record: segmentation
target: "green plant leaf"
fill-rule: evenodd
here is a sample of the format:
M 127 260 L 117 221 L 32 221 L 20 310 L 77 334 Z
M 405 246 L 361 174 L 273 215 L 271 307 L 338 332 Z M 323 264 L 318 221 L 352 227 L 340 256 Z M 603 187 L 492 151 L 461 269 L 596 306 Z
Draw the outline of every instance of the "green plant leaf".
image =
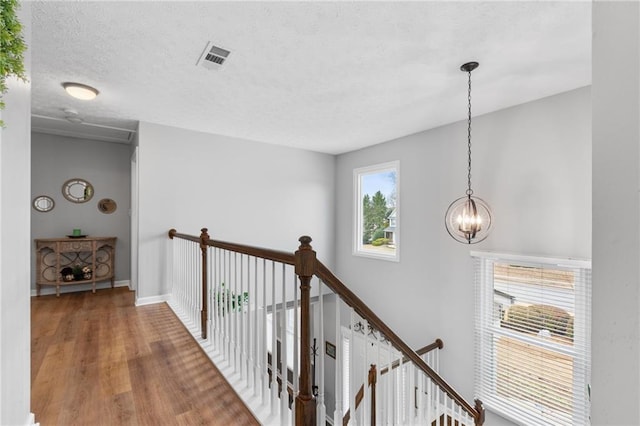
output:
M 5 105 L 2 97 L 8 89 L 6 82 L 7 78 L 13 76 L 17 77 L 26 82 L 26 77 L 24 67 L 24 52 L 26 49 L 26 45 L 22 36 L 22 26 L 18 19 L 16 12 L 19 6 L 19 0 L 0 0 L 0 109 L 4 109 Z M 0 125 L 4 127 L 4 123 L 0 119 Z

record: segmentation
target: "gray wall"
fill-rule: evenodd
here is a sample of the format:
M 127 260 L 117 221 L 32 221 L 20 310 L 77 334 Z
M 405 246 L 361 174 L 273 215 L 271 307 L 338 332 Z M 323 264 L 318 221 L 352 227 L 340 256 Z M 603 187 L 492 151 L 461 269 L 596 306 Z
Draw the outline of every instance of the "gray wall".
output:
M 335 156 L 142 122 L 139 126 L 139 266 L 138 303 L 145 303 L 153 298 L 166 295 L 170 285 L 164 265 L 169 242 L 167 231 L 174 227 L 180 232 L 199 235 L 201 227 L 207 227 L 212 238 L 289 251 L 296 251 L 300 235 L 310 235 L 319 258 L 329 266 L 333 264 L 334 230 L 334 200 Z
M 38 195 L 49 195 L 55 200 L 55 207 L 52 211 L 44 213 L 31 209 L 31 239 L 62 237 L 71 233 L 74 228 L 80 228 L 84 234 L 95 236 L 116 236 L 116 280 L 129 280 L 130 274 L 130 145 L 111 143 L 36 133 L 32 133 L 31 199 Z M 88 180 L 94 187 L 94 197 L 86 203 L 72 203 L 64 198 L 61 191 L 63 183 L 70 178 L 82 178 Z M 117 210 L 111 214 L 101 213 L 97 208 L 97 202 L 103 198 L 111 198 L 117 202 Z M 31 289 L 35 289 L 35 267 L 32 271 Z M 71 286 L 69 291 L 84 288 L 80 286 Z M 32 242 L 32 259 L 35 259 L 35 249 Z
M 637 2 L 594 2 L 593 11 L 593 299 L 592 334 L 593 359 L 592 378 L 592 417 L 594 425 L 640 425 L 640 315 L 640 148 L 640 130 L 638 125 L 640 116 L 640 8 Z
M 30 242 L 29 238 L 30 178 L 30 99 L 31 93 L 30 84 L 12 78 L 7 80 L 9 91 L 2 95 L 7 107 L 0 112 L 0 116 L 4 121 L 5 127 L 0 129 L 0 329 L 0 425 L 22 425 L 31 424 L 30 417 L 30 299 L 29 294 Z M 19 18 L 23 25 L 23 37 L 28 47 L 31 39 L 31 4 L 23 2 L 18 12 Z M 29 79 L 31 56 L 28 50 L 23 58 Z
M 487 201 L 494 211 L 495 221 L 492 234 L 482 243 L 470 246 L 457 243 L 447 234 L 444 224 L 444 214 L 450 202 L 463 195 L 466 188 L 466 122 L 460 122 L 339 156 L 337 161 L 336 273 L 411 346 L 417 348 L 441 336 L 445 345 L 441 359 L 441 371 L 446 379 L 468 399 L 474 397 L 474 287 L 470 250 L 489 250 L 535 255 L 586 258 L 591 256 L 591 107 L 589 87 L 577 90 L 482 116 L 473 118 L 473 187 L 476 194 Z M 352 256 L 353 217 L 353 169 L 390 160 L 400 160 L 400 262 L 396 263 Z M 490 414 L 486 424 L 499 424 L 504 421 Z

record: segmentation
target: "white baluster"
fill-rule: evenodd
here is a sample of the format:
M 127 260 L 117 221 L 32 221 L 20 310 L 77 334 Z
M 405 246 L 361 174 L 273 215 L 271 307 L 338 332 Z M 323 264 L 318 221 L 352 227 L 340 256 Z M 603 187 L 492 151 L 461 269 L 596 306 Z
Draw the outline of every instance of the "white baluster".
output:
M 185 242 L 186 268 L 187 266 L 186 274 L 186 278 L 185 282 L 187 286 L 186 288 L 188 307 L 188 317 L 190 322 L 194 322 L 194 318 L 193 285 L 193 264 L 192 249 L 191 245 Z
M 213 268 L 212 289 L 210 297 L 213 322 L 214 348 L 219 351 L 219 332 L 220 334 L 219 323 L 220 319 L 219 314 L 219 305 L 218 300 L 220 275 L 219 266 L 219 249 L 214 247 L 213 250 Z
M 185 286 L 185 267 L 186 267 L 182 241 L 178 239 L 177 256 L 179 267 L 178 273 L 176 277 L 177 283 L 180 289 L 180 304 L 184 314 L 189 315 L 188 306 L 186 303 Z
M 181 307 L 183 307 L 181 297 L 182 288 L 180 287 L 179 278 L 182 266 L 180 255 L 179 246 L 179 241 L 174 238 L 172 246 L 173 263 L 174 263 L 172 278 L 173 279 L 172 288 L 172 297 L 180 302 Z
M 275 264 L 272 260 L 271 265 L 272 277 L 271 281 L 272 285 L 272 290 L 271 327 L 272 340 L 271 351 L 271 411 L 274 416 L 278 411 L 278 407 L 279 396 L 277 378 L 277 321 L 276 298 Z
M 268 389 L 269 384 L 267 368 L 268 364 L 267 335 L 267 272 L 266 259 L 263 259 L 262 264 L 262 332 L 260 336 L 260 346 L 259 344 L 260 353 L 258 369 L 261 379 L 261 394 L 262 398 L 261 403 L 265 405 L 269 394 Z
M 436 386 L 436 393 L 437 397 L 436 402 L 436 415 L 438 419 L 439 419 L 441 415 L 445 414 L 443 408 L 444 398 L 444 394 L 438 385 L 434 383 L 434 386 Z
M 188 282 L 190 310 L 190 316 L 191 322 L 195 325 L 197 325 L 197 306 L 195 292 L 196 294 L 195 281 L 195 259 L 197 256 L 197 254 L 194 243 L 188 243 L 188 270 L 189 278 Z
M 341 300 L 338 296 L 334 294 L 335 304 L 335 344 L 336 348 L 335 367 L 335 385 L 334 389 L 335 399 L 335 404 L 333 416 L 333 422 L 335 426 L 341 426 L 343 422 L 344 411 L 343 402 L 343 357 L 341 321 Z M 324 340 L 320 344 L 322 356 L 324 356 Z
M 238 286 L 239 282 L 238 277 L 238 264 L 237 257 L 238 253 L 234 251 L 233 262 L 233 289 L 231 292 L 231 317 L 233 320 L 232 324 L 233 330 L 232 336 L 233 342 L 233 361 L 234 373 L 238 373 L 238 369 L 241 365 L 240 358 L 239 338 L 240 332 L 239 324 L 240 316 L 237 311 L 237 304 Z
M 359 418 L 362 419 L 362 423 L 366 425 L 371 424 L 370 411 L 370 393 L 368 377 L 369 367 L 369 337 L 368 333 L 369 331 L 368 322 L 366 319 L 362 319 L 363 340 L 362 349 L 362 366 L 363 378 L 362 382 L 363 390 L 363 396 L 360 410 L 361 414 Z M 359 389 L 358 383 L 356 388 Z
M 350 320 L 349 343 L 349 408 L 350 416 L 348 424 L 349 426 L 358 424 L 357 419 L 357 413 L 355 401 L 357 389 L 355 374 L 356 367 L 355 362 L 355 358 L 357 357 L 357 353 L 354 330 L 355 324 L 355 314 L 352 308 L 350 310 Z
M 387 424 L 394 424 L 395 416 L 394 417 L 395 406 L 394 401 L 395 403 L 394 381 L 395 373 L 393 369 L 394 352 L 391 343 L 387 342 L 388 355 L 387 374 L 387 384 L 386 388 L 387 404 Z
M 324 340 L 324 306 L 323 285 L 322 281 L 318 279 L 319 311 L 319 325 L 318 336 L 320 343 L 320 348 L 317 360 L 319 365 L 317 367 L 316 372 L 318 390 L 317 399 L 317 424 L 322 426 L 326 425 L 326 410 L 324 398 L 325 386 L 324 373 L 325 375 L 324 353 L 322 347 Z
M 232 300 L 232 296 L 234 289 L 234 253 L 228 250 L 227 257 L 227 281 L 225 297 L 225 306 L 227 326 L 228 350 L 228 360 L 229 364 L 235 372 L 235 354 L 234 347 L 235 343 L 234 338 L 234 320 Z
M 419 369 L 416 369 L 416 384 L 418 388 L 417 392 L 416 403 L 418 407 L 416 410 L 416 423 L 421 424 L 426 423 L 425 412 L 425 401 L 424 394 L 425 390 L 424 386 L 425 380 L 425 375 L 423 371 Z
M 239 274 L 239 293 L 235 295 L 236 309 L 236 314 L 238 317 L 238 340 L 240 371 L 240 376 L 241 380 L 246 378 L 247 373 L 246 364 L 245 332 L 244 303 L 244 255 L 240 253 Z
M 281 298 L 280 323 L 281 360 L 280 366 L 282 389 L 280 396 L 281 412 L 281 426 L 289 423 L 288 414 L 288 368 L 287 333 L 287 310 L 286 287 L 286 283 L 285 264 L 282 264 L 281 279 L 282 294 Z
M 181 241 L 180 254 L 180 264 L 182 265 L 181 272 L 179 277 L 182 291 L 182 305 L 185 314 L 190 322 L 191 316 L 191 307 L 189 299 L 189 294 L 188 290 L 190 285 L 188 271 L 189 264 L 188 261 L 188 254 L 187 249 L 185 246 L 187 242 Z
M 296 410 L 295 403 L 295 398 L 298 394 L 299 390 L 299 352 L 301 349 L 299 343 L 299 326 L 300 320 L 298 312 L 299 303 L 298 296 L 299 283 L 294 269 L 291 267 L 291 275 L 293 279 L 293 337 L 292 341 L 293 349 L 293 374 L 292 378 L 293 382 L 292 384 L 293 390 L 293 402 L 291 406 L 291 423 L 295 425 L 295 414 Z M 301 350 L 310 350 L 308 347 Z
M 382 401 L 381 397 L 382 383 L 381 368 L 382 364 L 381 344 L 383 338 L 381 332 L 378 332 L 378 338 L 376 341 L 376 356 L 375 354 L 376 360 L 375 364 L 376 366 L 376 393 L 375 400 L 371 402 L 375 404 L 375 414 L 376 422 L 380 423 L 382 418 L 381 413 L 381 405 L 380 407 Z
M 234 319 L 232 301 L 232 296 L 234 289 L 234 264 L 233 259 L 234 253 L 230 251 L 227 254 L 227 282 L 225 298 L 225 306 L 227 326 L 228 350 L 228 360 L 229 364 L 235 372 L 235 367 L 234 334 Z
M 408 424 L 413 425 L 415 420 L 415 416 L 417 403 L 416 399 L 415 376 L 415 372 L 414 365 L 410 360 L 406 365 L 407 382 L 406 386 L 408 386 L 408 399 L 407 397 L 408 403 L 407 411 L 408 419 Z
M 250 363 L 251 337 L 252 328 L 251 313 L 251 300 L 250 291 L 251 287 L 250 264 L 251 257 L 247 254 L 246 257 L 244 279 L 244 286 L 242 290 L 241 299 L 242 312 L 244 324 L 243 355 L 244 359 L 243 359 L 246 383 L 247 387 L 251 386 L 252 367 Z M 247 297 L 245 300 L 245 294 L 246 293 Z
M 196 277 L 197 260 L 198 254 L 194 244 L 191 244 L 190 251 L 190 269 L 189 267 L 190 275 L 190 284 L 189 286 L 191 294 L 192 314 L 192 319 L 193 323 L 198 329 L 200 328 L 198 319 L 199 309 L 197 298 L 197 285 L 195 275 Z
M 450 402 L 450 409 L 448 410 L 450 414 L 449 414 L 453 421 L 454 418 L 455 420 L 455 402 L 452 398 L 448 397 L 448 398 Z
M 253 382 L 252 382 L 254 390 L 253 395 L 257 397 L 259 390 L 259 346 L 259 341 L 258 337 L 259 333 L 258 323 L 259 315 L 259 305 L 258 282 L 258 268 L 257 257 L 253 258 L 254 281 L 253 279 L 254 288 L 249 300 L 251 306 L 253 306 L 253 328 L 252 341 L 251 360 L 250 362 L 253 367 Z
M 217 335 L 218 343 L 218 351 L 223 357 L 224 353 L 224 323 L 222 293 L 222 284 L 224 280 L 223 269 L 224 271 L 223 251 L 218 249 L 217 258 L 218 277 L 216 283 L 217 291 L 215 297 L 215 303 L 217 307 L 218 337 Z
M 404 382 L 403 366 L 402 353 L 398 353 L 398 367 L 396 370 L 396 400 L 397 398 L 396 407 L 396 424 L 404 424 L 405 405 Z
M 225 285 L 223 289 L 223 308 L 224 312 L 225 348 L 225 359 L 230 363 L 231 355 L 231 334 L 230 305 L 229 301 L 230 293 L 231 269 L 231 259 L 230 261 L 231 253 L 225 249 L 224 256 Z
M 184 241 L 183 248 L 183 252 L 185 269 L 184 274 L 182 278 L 185 291 L 185 304 L 187 317 L 190 322 L 194 321 L 193 320 L 193 310 L 192 297 L 191 266 L 191 247 L 189 242 Z
M 195 315 L 194 321 L 198 326 L 202 333 L 201 312 L 203 306 L 201 302 L 202 296 L 202 258 L 200 246 L 194 243 L 194 258 L 193 256 L 195 266 L 193 271 L 194 281 L 193 289 L 194 293 L 195 307 L 194 311 Z
M 426 400 L 426 418 L 430 424 L 433 419 L 433 392 L 431 380 L 428 376 L 425 376 L 426 388 L 427 395 Z
M 211 297 L 213 293 L 214 273 L 214 249 L 212 246 L 211 248 L 207 247 L 207 262 L 208 266 L 206 283 L 207 287 L 206 299 L 209 307 L 207 317 L 208 330 L 207 337 L 207 345 L 211 348 L 215 346 L 213 344 L 215 340 L 214 335 L 213 315 L 214 307 L 211 301 Z

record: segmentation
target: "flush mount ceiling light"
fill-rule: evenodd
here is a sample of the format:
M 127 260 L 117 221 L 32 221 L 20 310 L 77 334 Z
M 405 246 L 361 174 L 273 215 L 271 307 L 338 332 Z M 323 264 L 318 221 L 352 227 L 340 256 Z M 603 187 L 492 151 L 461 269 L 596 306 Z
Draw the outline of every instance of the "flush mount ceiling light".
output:
M 72 82 L 63 82 L 62 85 L 66 92 L 71 96 L 78 99 L 83 100 L 91 100 L 95 98 L 99 94 L 98 90 L 90 86 L 78 83 Z
M 449 207 L 446 213 L 445 218 L 446 228 L 448 232 L 456 241 L 467 244 L 473 244 L 484 240 L 488 235 L 492 222 L 491 212 L 489 206 L 481 199 L 473 195 L 473 191 L 471 185 L 471 72 L 479 66 L 478 62 L 470 62 L 462 65 L 460 70 L 468 73 L 468 156 L 468 176 L 467 174 L 468 186 L 465 196 L 454 201 Z

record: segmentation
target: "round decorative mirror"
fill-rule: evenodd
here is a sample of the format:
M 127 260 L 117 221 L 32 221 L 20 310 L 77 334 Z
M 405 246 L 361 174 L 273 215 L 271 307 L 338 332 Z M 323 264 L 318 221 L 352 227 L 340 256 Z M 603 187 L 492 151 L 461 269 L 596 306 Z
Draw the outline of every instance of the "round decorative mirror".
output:
M 94 191 L 93 186 L 87 181 L 83 179 L 77 178 L 67 180 L 62 187 L 62 192 L 65 198 L 70 201 L 76 203 L 84 203 L 88 201 L 93 197 Z
M 98 210 L 103 213 L 108 214 L 110 214 L 116 211 L 117 207 L 117 206 L 116 202 L 112 199 L 108 198 L 103 198 L 105 199 L 101 199 L 98 203 Z
M 40 195 L 35 197 L 32 204 L 35 210 L 41 212 L 49 212 L 54 208 L 55 204 L 54 200 L 50 197 L 45 195 Z

